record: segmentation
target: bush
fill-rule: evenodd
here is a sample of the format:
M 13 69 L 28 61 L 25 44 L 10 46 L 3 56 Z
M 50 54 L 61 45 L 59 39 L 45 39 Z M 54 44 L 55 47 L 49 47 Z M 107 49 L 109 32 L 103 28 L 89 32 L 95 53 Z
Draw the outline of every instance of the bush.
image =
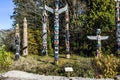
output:
M 70 73 L 71 76 L 80 77 L 88 77 L 93 78 L 94 76 L 94 71 L 89 61 L 85 60 L 87 61 L 83 61 L 79 62 L 75 61 L 74 63 L 67 63 L 63 64 L 64 69 L 66 67 L 72 67 L 74 71 Z
M 96 77 L 102 76 L 106 78 L 111 78 L 115 77 L 118 73 L 117 69 L 118 69 L 119 66 L 118 65 L 120 61 L 119 62 L 119 58 L 118 60 L 114 55 L 105 55 L 107 56 L 101 55 L 101 57 L 99 58 L 95 57 L 97 58 L 93 59 L 92 64 L 95 71 Z
M 56 66 L 52 65 L 45 67 L 37 67 L 37 71 L 36 69 L 37 72 L 35 73 L 49 75 L 64 76 L 68 76 L 68 74 L 69 73 L 65 72 L 65 67 L 72 67 L 74 71 L 72 73 L 71 71 L 69 75 L 75 77 L 89 77 L 93 78 L 94 76 L 94 71 L 90 63 L 90 62 L 85 61 L 87 62 L 75 62 L 77 61 L 74 62 L 70 63 L 72 62 L 67 62 L 61 65 Z
M 12 64 L 12 60 L 10 58 L 10 53 L 6 51 L 6 48 L 4 44 L 0 49 L 0 67 L 1 71 L 0 69 L 1 72 L 3 68 L 3 70 L 9 69 L 7 68 Z
M 42 40 L 41 35 L 42 37 L 41 32 L 39 29 L 28 29 L 28 46 L 29 44 L 28 48 L 29 54 L 36 54 L 34 55 L 38 54 L 36 55 L 41 55 L 42 47 L 41 48 L 42 44 Z
M 118 71 L 118 75 L 120 75 L 120 63 L 119 63 L 117 71 Z

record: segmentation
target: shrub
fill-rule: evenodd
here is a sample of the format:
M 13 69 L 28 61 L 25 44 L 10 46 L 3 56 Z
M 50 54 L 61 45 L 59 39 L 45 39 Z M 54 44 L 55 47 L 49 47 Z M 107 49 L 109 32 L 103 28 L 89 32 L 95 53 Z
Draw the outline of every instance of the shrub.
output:
M 90 62 L 92 61 L 75 61 L 73 62 L 64 62 L 56 66 L 50 63 L 46 63 L 46 64 L 41 63 L 37 64 L 37 67 L 36 67 L 30 71 L 28 72 L 31 72 L 43 75 L 44 73 L 44 75 L 48 75 L 63 76 L 68 76 L 68 74 L 69 73 L 65 72 L 65 67 L 72 67 L 74 71 L 72 73 L 71 71 L 69 75 L 72 77 L 89 77 L 93 78 L 94 76 L 94 71 L 92 67 Z M 33 71 L 34 70 L 36 71 Z
M 46 75 L 58 75 L 57 71 L 58 73 L 57 68 L 57 67 L 53 65 L 49 65 L 48 67 L 48 65 L 44 65 L 44 67 L 36 67 L 36 72 L 35 73 L 43 75 L 43 74 Z
M 37 54 L 41 55 L 42 47 L 41 48 L 42 44 L 41 31 L 38 29 L 28 29 L 28 46 L 29 44 L 28 48 L 29 54 L 36 54 L 39 55 Z
M 10 53 L 6 51 L 6 49 L 5 45 L 3 45 L 0 50 L 0 68 L 2 72 L 2 68 L 4 70 L 8 69 L 8 67 L 12 64 L 12 60 L 10 58 Z
M 120 75 L 120 63 L 119 63 L 117 71 L 118 71 L 118 75 Z
M 93 59 L 92 64 L 95 71 L 96 77 L 102 76 L 106 78 L 106 77 L 109 78 L 107 77 L 112 78 L 116 76 L 118 72 L 117 69 L 119 66 L 118 67 L 119 62 L 119 58 L 118 60 L 114 55 L 105 55 L 107 56 L 101 55 L 101 57 L 100 58 L 96 57 Z
M 70 73 L 71 76 L 84 77 L 89 77 L 93 78 L 94 76 L 94 71 L 89 61 L 85 60 L 87 61 L 83 61 L 79 62 L 75 61 L 74 63 L 67 63 L 63 64 L 64 69 L 66 67 L 72 67 L 74 71 Z

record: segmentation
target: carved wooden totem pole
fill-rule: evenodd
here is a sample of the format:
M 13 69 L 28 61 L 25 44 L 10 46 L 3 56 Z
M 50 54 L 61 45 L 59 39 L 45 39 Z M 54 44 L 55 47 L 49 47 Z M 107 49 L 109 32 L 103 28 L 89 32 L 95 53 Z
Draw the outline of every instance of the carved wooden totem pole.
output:
M 97 40 L 97 47 L 96 51 L 97 53 L 97 57 L 100 57 L 101 56 L 100 51 L 101 53 L 101 40 L 105 40 L 108 39 L 108 36 L 103 36 L 99 35 L 101 34 L 101 29 L 97 29 L 96 34 L 98 35 L 94 36 L 87 36 L 88 39 L 93 40 Z
M 70 35 L 69 30 L 69 11 L 67 7 L 66 14 L 65 13 L 66 17 L 66 21 L 65 32 L 65 37 L 66 49 L 66 58 L 70 58 L 70 44 L 69 39 Z
M 23 56 L 27 56 L 28 54 L 28 46 L 27 33 L 27 21 L 25 17 L 24 19 L 23 22 L 24 20 L 23 27 Z
M 16 24 L 15 31 L 15 41 L 16 49 L 15 60 L 18 60 L 20 56 L 20 35 L 19 30 L 19 26 L 20 25 Z
M 42 17 L 43 17 L 42 20 L 42 25 L 43 23 L 42 28 L 42 55 L 48 55 L 47 44 L 47 15 L 45 7 L 45 0 L 43 2 L 43 7 L 41 7 L 39 8 L 43 10 Z
M 115 0 L 116 4 L 116 32 L 117 44 L 117 53 L 120 54 L 120 0 Z
M 58 64 L 59 52 L 59 14 L 63 13 L 63 12 L 67 11 L 68 6 L 66 6 L 63 8 L 59 9 L 59 0 L 55 0 L 55 9 L 53 9 L 45 5 L 45 9 L 50 12 L 54 14 L 54 60 L 55 64 Z

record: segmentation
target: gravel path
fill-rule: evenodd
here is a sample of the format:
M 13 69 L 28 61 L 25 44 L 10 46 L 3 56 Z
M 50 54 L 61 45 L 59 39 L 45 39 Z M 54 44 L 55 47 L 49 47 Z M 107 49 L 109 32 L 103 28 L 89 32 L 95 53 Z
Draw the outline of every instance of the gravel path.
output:
M 15 70 L 11 71 L 4 73 L 0 75 L 0 80 L 115 80 L 113 79 L 93 79 L 89 78 L 75 77 L 69 77 L 71 78 L 60 76 L 49 76 L 41 75 L 30 73 L 25 72 L 21 71 L 20 71 Z

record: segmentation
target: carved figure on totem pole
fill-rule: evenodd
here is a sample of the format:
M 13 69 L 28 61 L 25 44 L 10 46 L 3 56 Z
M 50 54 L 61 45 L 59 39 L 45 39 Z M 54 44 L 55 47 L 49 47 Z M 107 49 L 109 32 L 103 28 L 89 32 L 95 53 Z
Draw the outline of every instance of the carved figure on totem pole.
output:
M 115 0 L 116 4 L 116 10 L 115 8 L 116 13 L 115 11 L 116 15 L 115 19 L 117 20 L 115 20 L 116 24 L 116 35 L 117 41 L 116 39 L 117 43 L 117 54 L 120 54 L 120 0 Z

